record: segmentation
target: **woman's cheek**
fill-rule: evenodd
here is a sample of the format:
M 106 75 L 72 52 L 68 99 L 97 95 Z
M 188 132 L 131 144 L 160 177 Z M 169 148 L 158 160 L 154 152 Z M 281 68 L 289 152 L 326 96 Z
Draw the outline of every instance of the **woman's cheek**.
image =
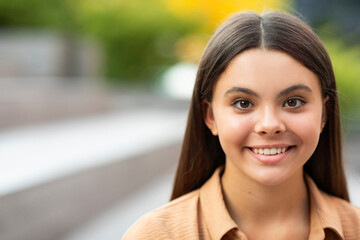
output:
M 243 144 L 246 139 L 249 135 L 251 131 L 251 122 L 250 118 L 245 116 L 241 116 L 240 114 L 236 115 L 228 116 L 222 118 L 222 120 L 219 125 L 222 127 L 218 129 L 219 137 L 220 141 L 222 144 L 229 143 L 239 144 L 239 145 Z
M 287 130 L 294 133 L 296 135 L 306 144 L 313 145 L 317 145 L 320 133 L 321 117 L 319 114 L 313 113 L 308 113 L 306 114 L 300 114 L 290 117 L 292 118 L 287 119 Z

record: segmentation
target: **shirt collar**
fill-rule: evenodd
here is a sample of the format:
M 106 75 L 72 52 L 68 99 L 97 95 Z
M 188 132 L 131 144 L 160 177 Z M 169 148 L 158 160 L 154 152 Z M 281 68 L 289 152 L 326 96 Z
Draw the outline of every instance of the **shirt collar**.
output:
M 216 169 L 212 176 L 200 189 L 200 197 L 201 211 L 203 211 L 206 224 L 210 234 L 214 239 L 219 240 L 230 231 L 238 227 L 229 214 L 225 204 L 221 187 L 221 176 L 225 167 L 221 166 Z M 325 239 L 325 229 L 328 229 L 336 235 L 338 240 L 344 240 L 342 226 L 337 211 L 336 206 L 333 206 L 331 197 L 317 188 L 317 187 L 311 178 L 305 173 L 305 180 L 308 188 L 310 200 L 310 231 L 309 240 L 316 239 Z
M 200 202 L 201 206 L 210 235 L 216 240 L 220 239 L 227 233 L 231 230 L 238 227 L 234 221 L 233 221 L 228 212 L 224 202 L 220 179 L 223 171 L 223 166 L 217 169 L 209 180 L 201 187 L 200 192 Z
M 331 197 L 327 194 L 318 189 L 316 185 L 312 179 L 305 173 L 305 180 L 308 188 L 310 200 L 310 235 L 309 239 L 325 239 L 325 228 L 333 232 L 333 235 L 337 236 L 337 239 L 342 240 L 344 239 L 343 231 L 339 216 L 337 210 L 336 206 L 334 206 Z

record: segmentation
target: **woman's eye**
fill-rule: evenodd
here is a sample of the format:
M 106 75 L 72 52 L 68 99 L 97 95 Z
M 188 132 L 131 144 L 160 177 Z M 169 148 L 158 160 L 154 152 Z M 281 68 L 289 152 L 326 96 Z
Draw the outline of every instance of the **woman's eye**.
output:
M 249 101 L 245 99 L 240 99 L 242 100 L 237 100 L 233 105 L 237 108 L 243 110 L 248 109 L 254 106 L 253 105 L 250 101 Z
M 297 98 L 291 98 L 287 100 L 286 101 L 284 105 L 284 107 L 292 108 L 296 108 L 302 106 L 305 102 L 304 100 Z

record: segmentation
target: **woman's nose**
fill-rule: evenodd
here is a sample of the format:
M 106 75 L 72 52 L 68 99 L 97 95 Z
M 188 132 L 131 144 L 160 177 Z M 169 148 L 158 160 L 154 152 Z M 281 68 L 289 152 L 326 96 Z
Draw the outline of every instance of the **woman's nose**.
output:
M 266 107 L 266 108 L 261 111 L 260 110 L 259 116 L 257 120 L 255 125 L 255 129 L 254 129 L 256 133 L 262 135 L 271 136 L 280 135 L 285 132 L 286 128 L 285 124 L 279 113 L 274 108 L 270 107 Z

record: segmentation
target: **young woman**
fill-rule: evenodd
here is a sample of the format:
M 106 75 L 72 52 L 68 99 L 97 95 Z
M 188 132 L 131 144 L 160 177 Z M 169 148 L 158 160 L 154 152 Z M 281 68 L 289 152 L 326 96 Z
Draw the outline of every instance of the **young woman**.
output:
M 360 239 L 360 210 L 350 204 L 342 161 L 339 110 L 334 74 L 329 57 L 320 40 L 306 24 L 294 16 L 279 12 L 270 12 L 260 15 L 250 12 L 243 12 L 235 15 L 219 28 L 210 40 L 201 60 L 191 103 L 187 127 L 175 180 L 171 202 L 141 218 L 125 235 L 124 239 L 283 239 L 333 239 L 350 240 Z

